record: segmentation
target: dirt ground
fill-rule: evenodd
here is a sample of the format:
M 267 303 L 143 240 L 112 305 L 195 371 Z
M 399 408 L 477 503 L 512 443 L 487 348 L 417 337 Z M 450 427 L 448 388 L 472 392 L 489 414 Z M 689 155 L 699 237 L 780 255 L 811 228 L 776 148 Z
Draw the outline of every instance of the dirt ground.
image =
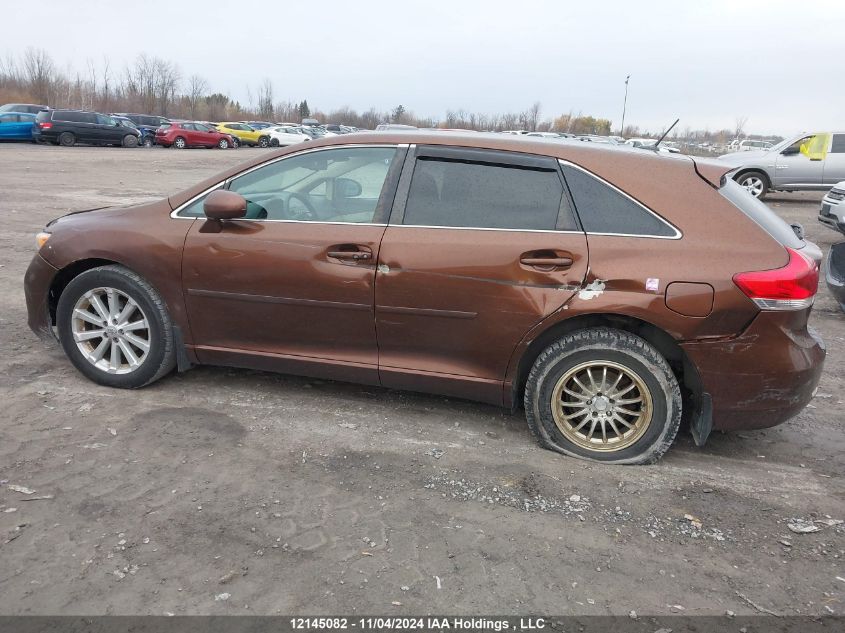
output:
M 845 525 L 831 520 L 845 519 L 845 318 L 823 287 L 811 320 L 829 346 L 825 372 L 813 403 L 795 420 L 772 430 L 714 435 L 703 450 L 696 448 L 685 430 L 659 465 L 645 467 L 609 467 L 573 460 L 538 448 L 521 414 L 460 400 L 265 373 L 200 367 L 140 391 L 111 390 L 92 384 L 75 371 L 59 349 L 40 342 L 27 328 L 22 278 L 35 249 L 34 235 L 47 221 L 67 211 L 154 199 L 264 150 L 193 150 L 72 148 L 0 145 L 0 403 L 0 614 L 216 614 L 423 613 L 670 614 L 814 614 L 845 613 Z M 819 194 L 773 196 L 769 203 L 788 220 L 803 222 L 809 236 L 826 251 L 838 235 L 816 223 Z M 817 533 L 797 534 L 787 526 L 795 520 L 816 521 Z M 11 484 L 36 491 L 30 495 L 11 490 Z

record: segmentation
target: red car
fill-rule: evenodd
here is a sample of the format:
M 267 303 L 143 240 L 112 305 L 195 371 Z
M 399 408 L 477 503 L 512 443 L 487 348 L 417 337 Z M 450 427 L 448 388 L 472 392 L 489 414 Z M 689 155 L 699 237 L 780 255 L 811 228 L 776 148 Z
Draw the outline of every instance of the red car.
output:
M 173 147 L 180 149 L 191 147 L 205 147 L 210 148 L 217 147 L 224 149 L 238 146 L 237 142 L 231 135 L 220 132 L 214 128 L 198 122 L 172 122 L 160 126 L 155 133 L 155 143 L 167 147 Z

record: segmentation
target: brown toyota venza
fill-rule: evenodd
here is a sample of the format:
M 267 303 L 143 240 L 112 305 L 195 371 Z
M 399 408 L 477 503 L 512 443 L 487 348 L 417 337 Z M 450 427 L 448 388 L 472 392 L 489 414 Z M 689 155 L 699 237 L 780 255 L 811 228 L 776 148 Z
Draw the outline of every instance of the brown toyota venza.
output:
M 812 397 L 825 359 L 824 344 L 807 324 L 817 287 L 820 250 L 724 174 L 729 168 L 682 156 L 481 133 L 393 132 L 342 136 L 271 152 L 156 203 L 70 214 L 47 225 L 25 279 L 30 327 L 47 339 L 56 334 L 71 362 L 90 380 L 113 387 L 137 388 L 196 363 L 245 367 L 456 396 L 513 408 L 523 402 L 528 424 L 543 446 L 569 455 L 614 463 L 646 463 L 658 459 L 672 443 L 683 417 L 700 445 L 712 430 L 773 427 L 798 413 Z

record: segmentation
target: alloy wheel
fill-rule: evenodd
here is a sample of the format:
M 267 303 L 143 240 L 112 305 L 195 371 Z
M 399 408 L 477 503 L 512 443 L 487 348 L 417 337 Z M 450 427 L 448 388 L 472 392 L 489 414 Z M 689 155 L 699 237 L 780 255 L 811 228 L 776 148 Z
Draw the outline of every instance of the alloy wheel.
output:
M 750 176 L 743 178 L 739 183 L 744 187 L 755 197 L 760 197 L 764 188 L 764 183 L 761 178 L 754 176 Z
M 78 350 L 87 361 L 102 371 L 113 374 L 128 374 L 140 368 L 146 359 L 151 347 L 150 323 L 138 304 L 127 294 L 114 288 L 98 287 L 85 292 L 74 305 L 71 321 L 71 331 Z
M 582 363 L 568 370 L 557 382 L 552 394 L 552 411 L 555 424 L 566 439 L 579 446 L 592 451 L 610 452 L 625 449 L 642 437 L 652 421 L 653 409 L 651 394 L 641 377 L 631 369 L 615 362 L 598 360 Z

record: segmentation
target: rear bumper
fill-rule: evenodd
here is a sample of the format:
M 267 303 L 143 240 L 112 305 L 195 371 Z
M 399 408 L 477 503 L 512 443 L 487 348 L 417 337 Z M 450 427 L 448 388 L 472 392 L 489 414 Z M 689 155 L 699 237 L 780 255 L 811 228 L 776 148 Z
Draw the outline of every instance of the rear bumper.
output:
M 713 428 L 722 430 L 766 428 L 783 423 L 800 412 L 811 400 L 820 378 L 826 353 L 823 341 L 813 329 L 806 327 L 806 312 L 761 312 L 742 335 L 729 340 L 689 342 L 681 345 L 698 371 L 703 391 L 712 395 Z
M 31 330 L 43 340 L 48 341 L 55 341 L 49 309 L 49 290 L 55 276 L 58 271 L 38 254 L 35 254 L 25 274 L 24 281 L 24 287 L 28 316 L 28 324 Z
M 820 210 L 817 218 L 820 223 L 834 230 L 845 233 L 845 204 L 835 202 L 825 198 L 822 202 Z

